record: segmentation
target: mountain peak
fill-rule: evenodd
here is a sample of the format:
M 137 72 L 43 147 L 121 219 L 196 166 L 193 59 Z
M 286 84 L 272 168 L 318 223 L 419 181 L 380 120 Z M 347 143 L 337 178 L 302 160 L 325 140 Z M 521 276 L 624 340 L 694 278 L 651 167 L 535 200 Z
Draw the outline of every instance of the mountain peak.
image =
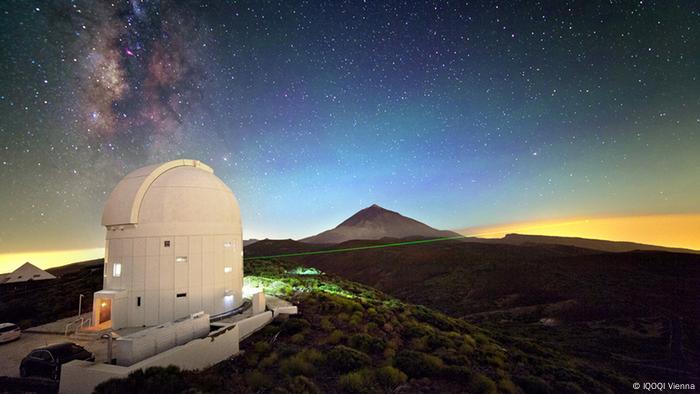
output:
M 338 225 L 336 228 L 354 226 L 360 226 L 365 223 L 375 221 L 379 218 L 385 216 L 394 216 L 404 218 L 403 216 L 396 212 L 388 210 L 376 204 L 374 204 L 369 207 L 363 209 L 359 211 Z
M 326 244 L 339 243 L 351 240 L 373 240 L 385 238 L 430 237 L 441 237 L 458 235 L 451 232 L 438 230 L 411 218 L 404 216 L 397 212 L 386 209 L 376 204 L 372 205 L 357 212 L 334 228 L 323 232 L 315 236 L 310 237 L 300 240 L 307 243 L 321 243 Z

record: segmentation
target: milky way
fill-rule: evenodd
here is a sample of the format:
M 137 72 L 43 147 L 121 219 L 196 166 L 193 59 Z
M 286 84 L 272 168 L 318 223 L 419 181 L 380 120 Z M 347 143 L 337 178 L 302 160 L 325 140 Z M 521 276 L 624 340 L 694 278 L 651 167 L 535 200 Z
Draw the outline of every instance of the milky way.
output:
M 246 237 L 299 237 L 312 234 L 375 202 L 445 229 L 566 216 L 697 212 L 700 193 L 700 80 L 700 15 L 697 2 L 494 2 L 449 3 L 391 2 L 164 2 L 136 1 L 4 1 L 0 5 L 0 252 L 98 247 L 104 232 L 99 226 L 102 205 L 121 176 L 140 166 L 178 158 L 196 158 L 208 163 L 236 193 L 242 206 Z

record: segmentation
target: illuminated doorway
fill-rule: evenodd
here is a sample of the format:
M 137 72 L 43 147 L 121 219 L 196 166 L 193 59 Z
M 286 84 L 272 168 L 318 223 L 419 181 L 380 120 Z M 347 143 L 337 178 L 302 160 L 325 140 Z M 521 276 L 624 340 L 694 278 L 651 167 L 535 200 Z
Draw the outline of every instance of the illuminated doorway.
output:
M 99 299 L 98 303 L 99 307 L 98 322 L 96 323 L 100 325 L 110 321 L 111 319 L 112 299 Z

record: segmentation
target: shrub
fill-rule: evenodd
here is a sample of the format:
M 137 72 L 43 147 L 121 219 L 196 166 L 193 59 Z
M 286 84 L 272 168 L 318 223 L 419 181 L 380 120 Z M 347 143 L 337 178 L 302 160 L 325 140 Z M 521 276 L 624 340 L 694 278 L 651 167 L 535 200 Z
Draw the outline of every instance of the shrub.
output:
M 440 333 L 436 333 L 428 336 L 427 339 L 426 344 L 429 348 L 433 349 L 444 348 L 449 348 L 453 347 L 453 343 L 449 338 L 445 336 Z
M 320 326 L 323 331 L 330 332 L 334 330 L 335 328 L 329 317 L 325 317 L 321 320 L 320 325 Z
M 304 358 L 303 353 L 299 353 L 284 360 L 280 363 L 280 373 L 286 376 L 293 376 L 302 375 L 311 376 L 314 372 L 314 368 L 312 364 Z
M 383 387 L 387 389 L 392 389 L 407 380 L 407 375 L 398 369 L 394 367 L 390 366 L 385 366 L 380 368 L 375 371 L 375 378 L 378 384 Z
M 355 334 L 350 337 L 348 343 L 352 347 L 362 351 L 366 353 L 382 353 L 386 346 L 386 342 L 382 339 L 366 334 Z
M 410 338 L 420 338 L 428 336 L 434 334 L 434 329 L 427 325 L 420 323 L 409 323 L 405 325 L 405 329 L 404 334 Z
M 279 358 L 277 353 L 273 352 L 268 356 L 263 359 L 259 362 L 258 366 L 262 368 L 268 368 L 272 366 L 277 362 L 278 358 Z
M 488 377 L 484 375 L 479 373 L 474 373 L 469 383 L 470 392 L 476 393 L 491 394 L 496 394 L 498 391 L 495 382 Z
M 456 326 L 452 319 L 439 313 L 422 306 L 416 306 L 412 312 L 416 319 L 422 322 L 427 323 L 432 326 L 436 327 L 441 330 L 446 331 L 453 331 L 456 327 Z
M 376 393 L 380 392 L 375 386 L 374 378 L 372 373 L 369 369 L 364 369 L 359 371 L 350 373 L 340 376 L 338 383 L 341 389 L 349 393 L 366 394 Z
M 498 381 L 497 387 L 498 386 L 499 391 L 509 394 L 514 394 L 518 392 L 517 388 L 513 382 L 509 379 L 507 378 L 503 378 Z
M 302 318 L 290 318 L 283 323 L 281 327 L 282 332 L 286 334 L 291 335 L 299 333 L 309 328 L 311 324 L 306 320 Z
M 399 352 L 396 358 L 396 366 L 411 377 L 427 377 L 436 375 L 443 368 L 443 361 L 439 358 L 425 353 L 409 350 L 404 350 Z
M 337 344 L 341 341 L 344 336 L 343 332 L 339 330 L 335 330 L 327 337 L 326 342 L 329 344 Z
M 486 358 L 487 362 L 492 366 L 496 368 L 504 368 L 505 364 L 505 361 L 500 354 L 488 354 Z
M 322 392 L 315 384 L 315 383 L 308 378 L 304 376 L 297 376 L 292 378 L 287 385 L 287 393 L 300 394 L 319 394 Z
M 521 389 L 527 393 L 540 394 L 546 394 L 553 393 L 553 390 L 551 388 L 543 379 L 530 375 L 516 378 L 516 383 Z
M 270 348 L 270 344 L 265 341 L 257 341 L 253 346 L 253 350 L 257 353 L 263 353 L 267 352 Z
M 302 359 L 306 361 L 316 365 L 320 364 L 324 362 L 325 358 L 322 353 L 315 349 L 311 348 L 307 349 L 298 354 Z
M 428 350 L 427 341 L 427 336 L 419 338 L 412 338 L 409 343 L 408 345 L 410 349 L 419 351 Z
M 301 333 L 294 334 L 290 339 L 291 342 L 295 344 L 299 344 L 303 342 L 304 340 L 304 334 L 300 332 Z
M 248 385 L 255 391 L 268 388 L 272 386 L 274 382 L 273 377 L 269 376 L 258 370 L 252 370 L 246 374 L 245 379 Z
M 441 375 L 451 380 L 464 384 L 468 384 L 472 379 L 473 373 L 470 368 L 463 366 L 459 365 L 450 365 L 443 368 Z
M 476 343 L 475 339 L 471 336 L 467 334 L 463 334 L 464 344 L 472 348 L 472 349 L 476 347 Z
M 473 338 L 477 344 L 482 345 L 488 343 L 488 338 L 485 334 L 481 333 L 475 333 L 473 336 Z
M 180 392 L 184 391 L 188 386 L 181 371 L 176 366 L 170 366 L 166 368 L 160 367 L 152 367 L 145 370 L 137 370 L 129 374 L 127 378 L 123 379 L 111 379 L 99 384 L 96 388 L 94 392 L 101 394 L 109 394 L 146 392 L 157 394 L 161 394 Z
M 396 349 L 391 346 L 387 346 L 389 347 L 386 347 L 383 353 L 384 358 L 386 359 L 390 359 L 396 356 Z
M 372 362 L 370 358 L 367 354 L 342 345 L 338 345 L 329 351 L 326 358 L 328 365 L 336 371 L 347 372 L 355 370 L 368 365 Z
M 259 360 L 259 355 L 253 352 L 246 352 L 244 356 L 247 365 L 251 367 L 255 367 L 258 364 Z
M 363 321 L 364 316 L 362 312 L 358 311 L 357 311 L 352 314 L 348 323 L 352 326 L 356 327 L 360 325 Z

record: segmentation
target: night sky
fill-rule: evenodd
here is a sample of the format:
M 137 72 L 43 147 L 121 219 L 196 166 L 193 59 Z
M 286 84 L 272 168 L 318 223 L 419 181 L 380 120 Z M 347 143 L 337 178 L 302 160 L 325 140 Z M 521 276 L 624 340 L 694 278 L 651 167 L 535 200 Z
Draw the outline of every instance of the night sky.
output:
M 128 1 L 0 1 L 0 253 L 100 247 L 105 234 L 100 225 L 102 205 L 122 176 L 141 166 L 181 158 L 199 159 L 212 167 L 240 199 L 245 238 L 302 238 L 335 225 L 356 211 L 375 203 L 444 229 L 579 216 L 690 214 L 700 211 L 700 1 L 468 2 L 240 2 L 189 4 L 136 0 Z

